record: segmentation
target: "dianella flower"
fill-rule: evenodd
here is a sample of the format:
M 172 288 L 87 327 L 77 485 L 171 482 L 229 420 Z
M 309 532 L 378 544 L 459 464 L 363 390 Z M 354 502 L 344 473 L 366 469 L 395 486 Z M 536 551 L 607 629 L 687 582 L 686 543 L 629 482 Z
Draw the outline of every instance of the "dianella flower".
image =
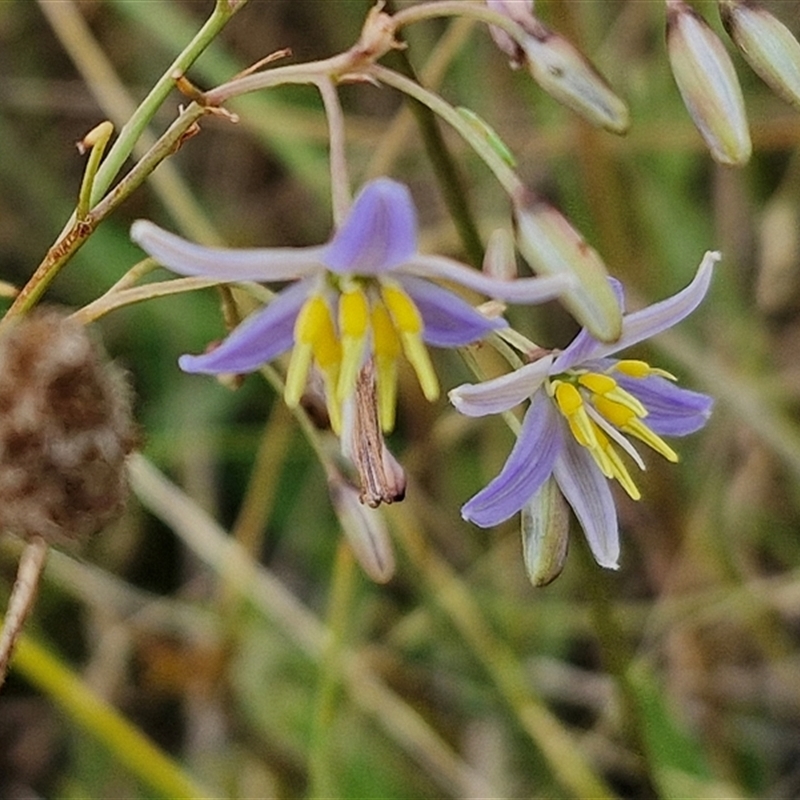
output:
M 634 501 L 641 495 L 621 453 L 643 470 L 644 464 L 631 439 L 644 444 L 673 463 L 679 458 L 663 437 L 683 436 L 702 428 L 709 416 L 713 400 L 705 395 L 677 387 L 671 374 L 640 360 L 618 359 L 612 356 L 675 325 L 695 309 L 706 294 L 718 253 L 708 252 L 691 283 L 681 292 L 663 301 L 624 316 L 621 337 L 613 344 L 600 343 L 584 329 L 563 352 L 553 352 L 511 373 L 476 385 L 464 385 L 450 391 L 450 399 L 460 412 L 473 417 L 504 412 L 529 398 L 530 402 L 516 443 L 500 474 L 461 508 L 463 517 L 482 527 L 495 526 L 520 511 L 536 514 L 543 494 L 547 504 L 552 506 L 553 481 L 575 513 L 597 562 L 604 567 L 617 568 L 619 555 L 618 519 L 608 480 L 616 480 Z M 621 307 L 623 300 L 620 284 L 613 282 Z
M 184 240 L 147 221 L 136 221 L 131 230 L 132 239 L 161 264 L 182 275 L 211 277 L 225 281 L 289 282 L 266 307 L 250 316 L 215 349 L 203 355 L 184 355 L 178 362 L 184 371 L 194 373 L 244 373 L 253 371 L 283 353 L 292 350 L 285 382 L 285 401 L 291 408 L 300 402 L 312 366 L 322 375 L 332 428 L 341 432 L 343 403 L 351 399 L 362 367 L 372 358 L 376 375 L 378 413 L 383 431 L 391 430 L 394 424 L 398 361 L 404 356 L 412 365 L 427 400 L 436 400 L 440 388 L 426 346 L 457 347 L 477 341 L 506 322 L 488 318 L 455 293 L 432 282 L 441 280 L 511 303 L 539 303 L 559 295 L 571 282 L 562 276 L 505 281 L 494 279 L 451 259 L 417 252 L 417 214 L 407 187 L 385 177 L 368 183 L 356 198 L 346 218 L 327 244 L 296 248 L 225 249 L 204 247 Z

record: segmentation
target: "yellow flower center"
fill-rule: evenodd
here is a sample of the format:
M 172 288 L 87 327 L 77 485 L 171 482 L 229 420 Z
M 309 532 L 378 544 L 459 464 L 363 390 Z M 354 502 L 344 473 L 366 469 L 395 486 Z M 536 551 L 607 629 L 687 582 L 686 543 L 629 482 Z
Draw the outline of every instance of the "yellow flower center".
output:
M 299 312 L 294 329 L 295 344 L 286 378 L 285 401 L 291 408 L 299 404 L 312 363 L 322 372 L 332 429 L 341 432 L 341 404 L 353 393 L 366 351 L 370 348 L 375 360 L 379 417 L 383 430 L 388 432 L 394 427 L 397 386 L 397 362 L 403 354 L 411 364 L 426 398 L 431 402 L 439 397 L 439 384 L 422 337 L 424 325 L 418 308 L 398 282 L 388 280 L 331 277 L 330 286 L 309 296 Z
M 648 413 L 641 401 L 620 386 L 610 373 L 615 371 L 629 377 L 638 378 L 655 375 L 675 380 L 669 372 L 652 367 L 643 361 L 621 360 L 605 373 L 573 370 L 551 379 L 548 385 L 548 391 L 566 422 L 572 435 L 579 444 L 587 449 L 604 475 L 610 479 L 616 479 L 634 501 L 640 499 L 641 495 L 614 445 L 613 439 L 621 440 L 615 431 L 635 437 L 673 463 L 679 458 L 669 445 L 643 422 Z

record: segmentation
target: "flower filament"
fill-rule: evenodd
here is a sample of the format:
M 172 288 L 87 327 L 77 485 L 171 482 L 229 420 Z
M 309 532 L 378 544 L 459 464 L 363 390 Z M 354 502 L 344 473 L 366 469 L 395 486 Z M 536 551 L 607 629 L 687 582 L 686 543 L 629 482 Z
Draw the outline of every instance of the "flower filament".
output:
M 642 466 L 641 461 L 632 446 L 621 434 L 626 434 L 640 440 L 671 462 L 678 462 L 678 456 L 672 448 L 643 421 L 649 413 L 638 398 L 620 386 L 609 373 L 616 371 L 628 377 L 639 378 L 655 375 L 675 380 L 670 373 L 653 367 L 642 361 L 624 360 L 617 362 L 604 373 L 585 370 L 571 370 L 553 378 L 548 383 L 547 390 L 567 424 L 572 435 L 578 443 L 589 451 L 600 470 L 608 479 L 616 479 L 633 500 L 641 499 L 640 493 L 614 446 L 614 441 L 622 447 Z
M 394 428 L 397 387 L 397 362 L 403 354 L 414 369 L 426 400 L 433 401 L 439 397 L 439 384 L 423 339 L 424 321 L 414 301 L 396 280 L 347 276 L 342 277 L 328 274 L 328 283 L 310 294 L 301 308 L 294 326 L 294 347 L 286 377 L 285 400 L 289 407 L 299 404 L 312 363 L 318 367 L 323 378 L 331 425 L 336 434 L 341 431 L 341 405 L 354 391 L 360 370 L 366 358 L 371 355 L 375 360 L 379 418 L 384 432 Z

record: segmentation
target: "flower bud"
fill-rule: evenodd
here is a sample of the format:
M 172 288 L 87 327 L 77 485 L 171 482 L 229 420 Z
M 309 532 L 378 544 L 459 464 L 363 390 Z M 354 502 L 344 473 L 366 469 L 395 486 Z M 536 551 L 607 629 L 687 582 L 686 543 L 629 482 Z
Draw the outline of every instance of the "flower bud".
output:
M 800 109 L 800 44 L 785 25 L 764 9 L 750 3 L 737 0 L 722 0 L 719 7 L 723 25 L 752 68 L 769 86 L 782 99 Z
M 535 81 L 556 100 L 576 112 L 592 124 L 618 134 L 626 133 L 630 123 L 628 107 L 613 91 L 603 77 L 583 54 L 563 36 L 549 30 L 537 21 L 536 27 L 531 29 L 524 45 L 524 50 L 529 70 Z
M 607 271 L 599 255 L 555 208 L 527 193 L 513 199 L 518 248 L 535 273 L 544 275 L 565 274 L 575 277 L 576 286 L 562 295 L 561 301 L 574 317 L 599 341 L 614 342 L 621 336 L 622 317 L 618 302 L 609 282 Z
M 10 324 L 0 336 L 0 528 L 25 538 L 41 537 L 50 544 L 84 539 L 102 528 L 120 514 L 127 494 L 124 460 L 136 441 L 131 414 L 130 393 L 121 372 L 103 359 L 82 325 L 54 310 L 35 312 Z
M 560 575 L 566 558 L 568 548 L 569 516 L 566 502 L 555 480 L 551 476 L 528 503 L 522 508 L 521 523 L 524 562 L 528 576 L 535 587 L 542 587 L 547 585 Z
M 732 165 L 744 165 L 749 159 L 752 149 L 741 89 L 730 58 L 722 43 L 705 21 L 682 0 L 668 0 L 667 21 L 667 48 L 673 75 L 685 104 L 695 124 L 709 148 L 714 159 L 723 164 Z
M 500 280 L 512 280 L 518 277 L 515 245 L 513 237 L 507 228 L 498 228 L 493 231 L 488 240 L 483 260 L 482 267 L 483 272 L 490 277 Z
M 394 555 L 388 531 L 380 511 L 366 506 L 361 503 L 358 491 L 341 476 L 335 476 L 329 482 L 329 489 L 333 507 L 341 526 L 357 560 L 368 576 L 377 583 L 384 583 L 390 580 L 394 573 L 395 567 Z

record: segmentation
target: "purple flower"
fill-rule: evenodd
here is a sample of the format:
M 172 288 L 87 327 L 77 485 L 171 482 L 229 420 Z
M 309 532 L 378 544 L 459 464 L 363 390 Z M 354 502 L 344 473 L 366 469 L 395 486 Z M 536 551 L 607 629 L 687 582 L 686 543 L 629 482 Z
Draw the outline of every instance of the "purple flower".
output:
M 385 431 L 393 428 L 398 360 L 404 355 L 414 368 L 425 396 L 430 400 L 437 399 L 440 388 L 425 345 L 456 348 L 478 340 L 506 322 L 485 317 L 458 295 L 433 283 L 431 279 L 444 280 L 497 299 L 519 303 L 539 303 L 559 295 L 570 283 L 561 277 L 531 278 L 508 281 L 494 279 L 455 261 L 417 252 L 417 215 L 407 187 L 384 177 L 367 184 L 356 198 L 346 219 L 327 244 L 312 247 L 235 250 L 204 247 L 184 240 L 145 220 L 132 224 L 131 239 L 162 264 L 180 274 L 234 281 L 291 282 L 263 309 L 255 313 L 234 330 L 220 346 L 205 355 L 183 355 L 178 363 L 185 372 L 214 373 L 247 373 L 292 349 L 286 380 L 285 399 L 290 407 L 300 402 L 312 364 L 322 373 L 332 426 L 339 432 L 342 421 L 342 405 L 352 395 L 360 368 L 371 356 L 375 362 L 380 422 Z
M 462 517 L 484 528 L 497 525 L 535 502 L 537 494 L 551 476 L 575 513 L 597 562 L 604 567 L 618 567 L 619 545 L 617 514 L 607 479 L 616 479 L 632 499 L 639 500 L 640 494 L 617 448 L 625 451 L 642 470 L 645 466 L 629 438 L 640 440 L 673 463 L 679 458 L 661 436 L 684 436 L 701 428 L 709 417 L 713 401 L 709 396 L 676 387 L 673 376 L 642 361 L 611 359 L 612 354 L 651 337 L 675 325 L 694 310 L 706 294 L 719 253 L 707 252 L 691 284 L 670 298 L 623 317 L 622 337 L 614 344 L 599 343 L 584 329 L 562 353 L 554 352 L 511 373 L 477 385 L 465 384 L 449 392 L 456 409 L 471 417 L 507 411 L 529 397 L 531 401 L 516 443 L 499 475 L 462 507 Z M 623 300 L 620 284 L 613 282 L 621 307 Z

